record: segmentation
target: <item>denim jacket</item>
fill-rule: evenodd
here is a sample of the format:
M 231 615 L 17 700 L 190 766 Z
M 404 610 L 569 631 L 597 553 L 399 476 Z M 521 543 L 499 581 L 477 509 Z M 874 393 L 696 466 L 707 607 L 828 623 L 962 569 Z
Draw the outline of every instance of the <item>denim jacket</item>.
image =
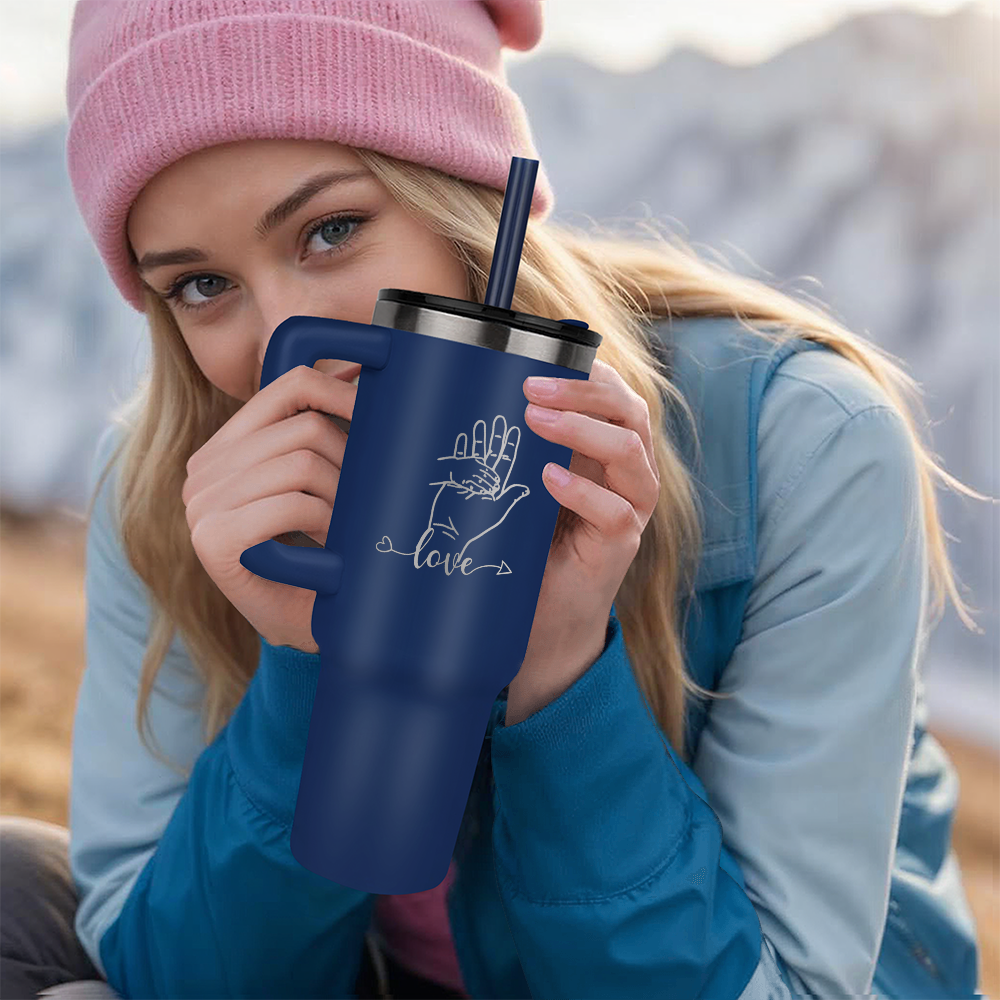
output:
M 706 319 L 654 324 L 665 362 L 698 418 L 700 454 L 671 418 L 671 429 L 697 482 L 704 532 L 695 599 L 684 622 L 687 669 L 701 685 L 734 697 L 688 709 L 687 765 L 664 738 L 635 680 L 615 606 L 609 619 L 604 652 L 565 693 L 514 726 L 505 726 L 503 692 L 494 703 L 455 851 L 457 874 L 446 903 L 463 978 L 471 996 L 505 998 L 654 997 L 756 1000 L 818 996 L 975 997 L 976 934 L 949 839 L 957 791 L 954 769 L 925 727 L 919 672 L 926 574 L 916 475 L 901 421 L 873 381 L 836 353 L 798 339 L 778 350 L 733 321 Z M 231 719 L 208 745 L 202 735 L 199 705 L 204 688 L 178 635 L 171 644 L 150 703 L 154 741 L 180 766 L 175 772 L 148 754 L 134 729 L 138 674 L 150 622 L 146 588 L 125 560 L 111 504 L 113 471 L 95 505 L 87 546 L 87 662 L 77 702 L 70 801 L 70 865 L 79 893 L 76 932 L 101 973 L 125 997 L 351 997 L 375 897 L 322 879 L 294 861 L 288 843 L 320 657 L 262 641 L 258 668 Z M 121 431 L 111 426 L 98 444 L 95 479 Z

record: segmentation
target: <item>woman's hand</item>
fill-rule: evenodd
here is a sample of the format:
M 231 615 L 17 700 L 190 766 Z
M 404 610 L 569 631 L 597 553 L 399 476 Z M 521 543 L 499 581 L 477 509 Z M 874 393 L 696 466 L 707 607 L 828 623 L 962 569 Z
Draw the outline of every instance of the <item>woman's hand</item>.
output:
M 532 379 L 525 380 L 524 391 L 531 404 L 525 409 L 527 424 L 541 437 L 574 448 L 569 468 L 571 480 L 563 486 L 550 476 L 551 463 L 542 474 L 551 495 L 574 515 L 564 533 L 557 529 L 547 561 L 526 654 L 520 670 L 509 686 L 506 725 L 512 725 L 556 698 L 576 681 L 603 652 L 611 606 L 639 547 L 641 536 L 659 498 L 659 475 L 653 451 L 648 408 L 644 399 L 632 390 L 613 367 L 595 359 L 589 380 L 555 379 L 556 391 L 546 395 L 532 388 Z M 557 416 L 551 423 L 540 418 L 546 411 Z
M 333 414 L 351 421 L 358 388 L 349 381 L 358 373 L 353 368 L 334 376 L 302 364 L 279 376 L 253 396 L 189 459 L 182 495 L 194 550 L 211 578 L 230 601 L 271 645 L 287 645 L 312 653 L 319 652 L 310 627 L 316 592 L 268 580 L 251 573 L 239 562 L 243 551 L 256 544 L 299 529 L 324 546 L 331 518 L 348 436 L 326 415 Z

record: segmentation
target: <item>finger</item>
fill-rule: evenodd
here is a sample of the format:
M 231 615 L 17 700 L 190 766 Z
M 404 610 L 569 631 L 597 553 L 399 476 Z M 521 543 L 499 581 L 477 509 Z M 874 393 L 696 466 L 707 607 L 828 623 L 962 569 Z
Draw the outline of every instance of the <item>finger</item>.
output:
M 612 366 L 595 359 L 589 379 L 555 379 L 555 392 L 544 394 L 531 387 L 527 379 L 524 384 L 524 393 L 530 401 L 549 408 L 578 411 L 636 431 L 642 440 L 651 468 L 656 468 L 647 404 L 643 397 L 633 390 Z
M 347 434 L 333 423 L 328 416 L 317 411 L 304 411 L 261 429 L 255 434 L 252 446 L 248 444 L 221 450 L 201 461 L 195 471 L 187 477 L 182 490 L 182 501 L 187 505 L 192 497 L 211 483 L 238 472 L 244 472 L 263 461 L 301 449 L 309 449 L 339 468 L 342 467 L 346 448 Z
M 281 375 L 250 398 L 202 448 L 189 461 L 188 470 L 191 475 L 217 453 L 236 441 L 302 411 L 314 410 L 352 420 L 355 401 L 358 387 L 338 377 L 304 365 L 299 365 Z
M 265 497 L 237 509 L 228 511 L 215 511 L 199 522 L 192 532 L 192 542 L 196 550 L 211 560 L 218 560 L 221 565 L 230 565 L 233 552 L 241 554 L 248 547 L 296 530 L 320 533 L 327 530 L 332 512 L 328 505 L 319 498 L 295 492 Z M 236 561 L 239 571 L 243 571 L 243 566 Z
M 486 446 L 485 439 L 486 429 L 485 420 L 479 419 L 474 423 L 473 434 L 473 446 L 472 457 L 478 458 L 485 461 L 486 457 Z
M 488 488 L 494 488 L 499 485 L 500 479 L 495 470 L 486 465 L 478 465 L 474 474 L 474 478 L 486 484 Z
M 625 535 L 633 536 L 636 548 L 641 537 L 642 525 L 632 504 L 619 493 L 601 486 L 586 477 L 578 476 L 556 463 L 549 463 L 543 470 L 543 477 L 548 488 L 560 505 L 573 511 L 605 539 L 616 541 Z M 570 480 L 564 484 L 557 482 L 551 471 L 553 466 L 567 474 Z
M 484 463 L 494 468 L 503 455 L 507 434 L 507 426 L 506 421 L 502 414 L 497 414 L 494 418 L 491 438 Z
M 551 423 L 543 422 L 536 414 L 547 411 L 530 403 L 526 410 L 526 419 L 532 429 L 545 438 L 565 445 L 582 455 L 599 463 L 604 472 L 604 485 L 625 499 L 641 517 L 643 527 L 651 515 L 659 497 L 659 481 L 651 467 L 644 443 L 636 431 L 628 427 L 602 421 L 591 416 L 573 411 L 547 410 L 557 418 Z
M 234 511 L 264 497 L 296 492 L 324 500 L 332 514 L 340 476 L 340 469 L 311 450 L 301 449 L 290 453 L 279 455 L 245 470 L 237 471 L 210 484 L 193 496 L 187 506 L 186 514 L 189 525 L 198 525 L 207 512 Z
M 504 444 L 503 451 L 494 467 L 504 489 L 506 488 L 507 482 L 514 465 L 520 440 L 520 427 L 515 425 L 509 428 Z

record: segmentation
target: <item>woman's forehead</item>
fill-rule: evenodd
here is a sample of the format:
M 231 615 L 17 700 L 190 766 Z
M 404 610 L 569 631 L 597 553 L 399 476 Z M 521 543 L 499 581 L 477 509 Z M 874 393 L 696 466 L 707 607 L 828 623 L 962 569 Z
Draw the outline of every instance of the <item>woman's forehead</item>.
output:
M 185 205 L 207 216 L 216 216 L 228 206 L 242 205 L 247 199 L 269 203 L 283 196 L 318 169 L 364 169 L 361 161 L 350 147 L 322 140 L 276 139 L 251 139 L 215 145 L 192 152 L 163 168 L 146 183 L 132 202 L 127 219 L 127 231 L 131 242 L 148 228 L 174 230 L 181 220 L 178 209 Z
M 352 148 L 338 143 L 321 140 L 287 139 L 245 139 L 227 143 L 216 144 L 191 152 L 164 167 L 147 182 L 142 191 L 183 178 L 199 175 L 215 174 L 219 171 L 248 173 L 266 164 L 269 174 L 276 170 L 294 172 L 298 169 L 309 169 L 320 163 L 336 167 L 361 167 L 361 161 Z

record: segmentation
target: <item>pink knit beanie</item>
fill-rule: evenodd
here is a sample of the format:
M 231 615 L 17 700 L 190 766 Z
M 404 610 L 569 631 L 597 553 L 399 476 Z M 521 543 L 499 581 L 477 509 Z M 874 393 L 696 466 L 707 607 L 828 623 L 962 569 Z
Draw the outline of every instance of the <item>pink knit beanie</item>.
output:
M 133 200 L 152 177 L 175 160 L 206 146 L 252 138 L 322 139 L 373 150 L 504 190 L 513 155 L 538 159 L 524 106 L 507 82 L 501 47 L 529 51 L 542 34 L 541 0 L 78 0 L 72 23 L 67 84 L 69 127 L 66 148 L 69 175 L 80 211 L 115 284 L 134 308 L 144 311 L 141 282 L 129 255 L 126 221 Z M 532 218 L 543 219 L 552 211 L 553 193 L 540 163 L 532 206 Z

